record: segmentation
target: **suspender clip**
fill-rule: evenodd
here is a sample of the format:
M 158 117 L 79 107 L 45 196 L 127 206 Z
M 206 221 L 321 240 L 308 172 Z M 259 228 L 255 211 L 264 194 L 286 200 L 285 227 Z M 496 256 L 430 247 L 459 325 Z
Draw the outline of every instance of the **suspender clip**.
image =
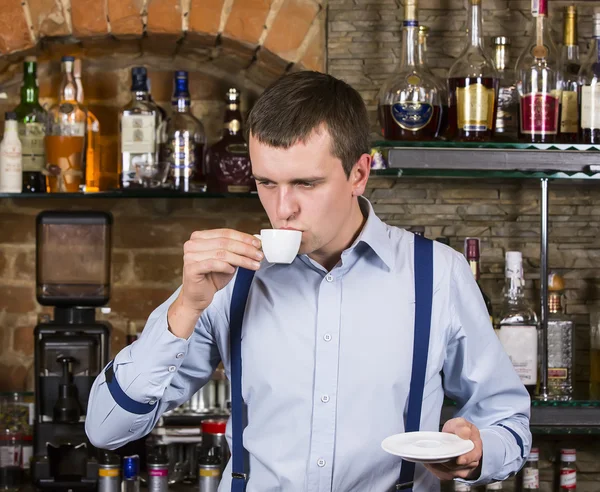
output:
M 404 483 L 396 485 L 396 490 L 407 490 L 412 489 L 412 488 L 414 485 L 414 481 Z
M 247 474 L 245 473 L 238 473 L 234 472 L 231 475 L 233 480 L 234 479 L 238 479 L 242 480 L 247 481 Z

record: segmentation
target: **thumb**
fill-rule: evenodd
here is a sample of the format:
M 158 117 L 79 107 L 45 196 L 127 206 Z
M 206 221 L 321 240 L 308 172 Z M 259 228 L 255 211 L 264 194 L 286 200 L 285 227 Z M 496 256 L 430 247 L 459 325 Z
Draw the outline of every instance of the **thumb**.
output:
M 471 430 L 470 425 L 465 419 L 461 418 L 455 418 L 447 421 L 443 427 L 442 432 L 452 433 L 463 439 L 469 439 L 471 435 Z

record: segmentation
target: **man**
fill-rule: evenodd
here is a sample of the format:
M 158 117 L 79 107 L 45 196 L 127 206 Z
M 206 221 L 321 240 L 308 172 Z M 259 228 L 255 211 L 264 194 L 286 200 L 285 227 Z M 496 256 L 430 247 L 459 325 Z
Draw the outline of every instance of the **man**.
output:
M 101 448 L 116 448 L 151 431 L 162 413 L 185 402 L 208 381 L 221 359 L 230 375 L 229 316 L 234 280 L 238 266 L 256 271 L 247 302 L 242 331 L 243 394 L 248 420 L 243 436 L 249 456 L 248 492 L 287 491 L 381 492 L 395 490 L 401 459 L 382 451 L 381 442 L 388 436 L 403 432 L 411 371 L 415 294 L 413 288 L 413 234 L 381 223 L 363 195 L 370 171 L 369 132 L 366 108 L 359 94 L 348 85 L 328 75 L 304 71 L 285 76 L 264 92 L 248 117 L 249 148 L 259 196 L 273 227 L 302 230 L 301 251 L 291 265 L 266 264 L 255 236 L 231 230 L 195 231 L 184 246 L 183 286 L 151 314 L 139 340 L 116 355 L 109 377 L 141 411 L 134 414 L 116 403 L 107 386 L 105 372 L 98 377 L 91 392 L 86 427 L 91 443 Z M 530 449 L 529 415 L 530 399 L 492 330 L 482 296 L 462 255 L 436 242 L 433 247 L 433 291 L 429 353 L 422 402 L 421 430 L 438 431 L 444 392 L 458 403 L 458 417 L 447 422 L 443 430 L 474 441 L 475 449 L 449 463 L 416 467 L 414 492 L 439 491 L 439 479 L 461 479 L 477 485 L 504 479 L 518 471 Z M 219 491 L 231 490 L 231 462 L 226 469 Z

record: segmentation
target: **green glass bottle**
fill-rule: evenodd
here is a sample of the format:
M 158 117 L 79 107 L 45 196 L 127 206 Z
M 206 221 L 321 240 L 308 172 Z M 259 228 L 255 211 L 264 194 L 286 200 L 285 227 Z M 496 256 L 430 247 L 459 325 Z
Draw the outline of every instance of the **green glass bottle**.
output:
M 46 132 L 47 113 L 39 103 L 39 91 L 36 74 L 37 68 L 37 61 L 35 57 L 27 57 L 24 62 L 24 77 L 21 89 L 21 102 L 14 110 L 17 115 L 19 136 L 22 144 L 23 161 L 23 192 L 36 193 L 46 193 L 46 180 L 43 171 L 45 167 L 45 160 L 44 139 Z

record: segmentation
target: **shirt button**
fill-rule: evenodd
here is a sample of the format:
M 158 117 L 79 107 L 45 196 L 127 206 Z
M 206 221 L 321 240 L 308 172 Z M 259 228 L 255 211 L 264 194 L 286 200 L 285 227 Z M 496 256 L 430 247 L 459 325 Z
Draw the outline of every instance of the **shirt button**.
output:
M 184 353 L 178 353 L 176 356 L 177 359 L 181 359 L 184 355 Z
M 332 337 L 330 334 L 325 334 L 323 338 L 326 342 L 327 342 L 331 341 Z
M 326 461 L 324 459 L 320 459 L 317 461 L 317 465 L 320 467 L 324 467 L 326 465 Z
M 330 402 L 329 401 L 330 399 L 328 395 L 324 395 L 321 397 L 321 401 L 324 403 Z
M 157 404 L 156 403 L 156 399 L 150 399 L 148 403 L 151 405 Z
M 327 282 L 333 282 L 334 279 L 332 275 L 330 274 L 328 274 L 325 278 Z
M 171 373 L 176 371 L 176 367 L 174 366 L 169 366 L 168 369 L 169 373 L 170 371 Z

